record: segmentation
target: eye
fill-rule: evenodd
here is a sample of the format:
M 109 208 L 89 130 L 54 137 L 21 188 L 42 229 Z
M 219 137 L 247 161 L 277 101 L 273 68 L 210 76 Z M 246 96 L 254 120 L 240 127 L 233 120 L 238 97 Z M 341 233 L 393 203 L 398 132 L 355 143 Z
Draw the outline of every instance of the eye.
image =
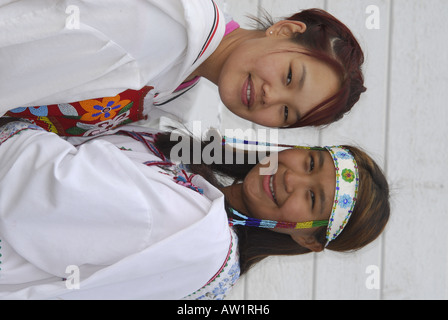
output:
M 287 78 L 286 84 L 289 85 L 291 83 L 292 79 L 292 70 L 290 67 L 289 72 Z
M 310 159 L 310 169 L 309 167 L 310 171 L 309 169 L 310 172 L 313 171 L 315 165 L 314 160 L 314 158 L 311 154 Z
M 315 201 L 315 195 L 313 191 L 310 191 L 310 195 L 312 207 L 312 209 L 314 209 Z
M 289 109 L 287 106 L 284 106 L 284 120 L 286 123 L 288 119 Z

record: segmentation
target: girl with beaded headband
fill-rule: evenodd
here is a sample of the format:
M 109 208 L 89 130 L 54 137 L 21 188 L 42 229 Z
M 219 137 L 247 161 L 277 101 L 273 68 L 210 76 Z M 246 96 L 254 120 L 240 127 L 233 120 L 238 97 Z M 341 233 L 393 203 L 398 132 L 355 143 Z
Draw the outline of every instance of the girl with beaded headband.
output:
M 226 198 L 229 225 L 236 230 L 239 238 L 241 271 L 245 273 L 256 263 L 271 255 L 294 255 L 327 249 L 340 252 L 354 251 L 360 249 L 375 240 L 383 231 L 388 221 L 390 212 L 388 183 L 381 169 L 370 156 L 359 148 L 352 146 L 312 147 L 242 140 L 234 138 L 222 137 L 222 162 L 209 165 L 199 164 L 189 164 L 190 170 L 199 173 L 220 187 Z M 318 192 L 306 188 L 301 190 L 301 196 L 309 198 L 307 203 L 299 199 L 295 207 L 291 207 L 296 214 L 304 210 L 299 206 L 319 208 L 320 213 L 294 219 L 294 214 L 285 216 L 278 210 L 291 204 L 284 199 L 286 193 L 294 194 L 292 187 L 296 182 L 299 187 L 301 180 L 306 181 L 313 173 L 324 169 L 326 164 L 327 172 L 320 179 L 320 187 L 325 189 Z M 274 175 L 258 176 L 261 164 L 253 165 L 248 151 L 233 147 L 229 148 L 230 144 L 237 144 L 268 147 L 287 148 L 277 154 L 278 166 Z M 174 143 L 167 140 L 168 135 L 161 135 L 156 142 L 157 146 L 167 154 Z M 233 183 L 224 187 L 214 178 L 217 174 L 235 179 Z M 227 158 L 229 152 L 235 161 L 230 166 L 223 163 Z M 236 164 L 241 152 L 246 160 L 246 164 Z M 258 198 L 253 196 L 255 189 L 259 192 Z M 259 182 L 252 183 L 254 175 Z M 203 143 L 203 148 L 208 144 Z
M 327 241 L 325 247 L 341 233 L 349 220 L 355 206 L 357 198 L 359 177 L 357 164 L 354 158 L 348 150 L 340 147 L 326 147 L 321 151 L 326 150 L 332 155 L 332 159 L 336 170 L 336 184 L 334 201 L 329 219 L 303 222 L 285 222 L 257 219 L 247 217 L 232 208 L 234 218 L 230 219 L 230 226 L 239 225 L 272 229 L 301 229 L 314 228 L 323 226 L 327 226 L 326 237 Z M 273 200 L 278 203 L 274 187 L 275 175 L 269 176 L 269 192 L 271 192 Z M 299 146 L 294 146 L 292 148 L 310 150 L 319 150 L 316 148 L 303 148 Z M 316 202 L 314 191 L 310 191 L 312 197 L 312 201 Z M 311 172 L 315 168 L 310 168 Z M 313 202 L 312 206 L 316 205 Z
M 337 146 L 321 148 L 322 147 L 308 147 L 244 140 L 233 138 L 229 139 L 224 136 L 222 140 L 224 145 L 228 142 L 249 145 L 300 149 L 304 150 L 327 151 L 330 153 L 336 170 L 336 184 L 334 202 L 330 216 L 328 220 L 323 220 L 293 223 L 294 222 L 283 222 L 250 218 L 243 215 L 234 209 L 231 209 L 235 217 L 239 217 L 241 219 L 232 218 L 230 221 L 231 225 L 240 225 L 272 229 L 300 229 L 313 228 L 323 226 L 327 226 L 326 237 L 327 241 L 325 247 L 340 234 L 349 220 L 355 206 L 357 197 L 359 178 L 358 167 L 354 158 L 350 151 L 341 147 Z M 275 178 L 272 174 L 269 179 L 269 183 L 270 191 L 275 199 L 275 192 L 273 183 Z
M 88 139 L 75 137 L 64 139 L 29 122 L 0 118 L 0 222 L 1 258 L 0 298 L 103 298 L 140 299 L 217 298 L 254 264 L 270 255 L 294 255 L 327 249 L 339 251 L 356 250 L 372 242 L 383 231 L 389 216 L 388 187 L 383 174 L 371 158 L 357 148 L 346 146 L 319 148 L 290 148 L 277 153 L 276 170 L 266 174 L 259 173 L 268 165 L 265 161 L 259 163 L 227 164 L 223 161 L 177 163 L 176 155 L 172 153 L 178 142 L 168 133 L 137 126 L 126 126 L 109 134 Z M 78 266 L 81 277 L 78 290 L 68 290 L 66 276 L 67 266 Z M 238 150 L 226 148 L 216 141 L 222 149 L 222 159 L 227 159 L 227 151 L 236 158 Z M 218 175 L 234 179 L 234 183 L 221 183 Z M 190 160 L 194 160 L 195 152 L 190 152 Z M 210 145 L 204 142 L 203 150 Z

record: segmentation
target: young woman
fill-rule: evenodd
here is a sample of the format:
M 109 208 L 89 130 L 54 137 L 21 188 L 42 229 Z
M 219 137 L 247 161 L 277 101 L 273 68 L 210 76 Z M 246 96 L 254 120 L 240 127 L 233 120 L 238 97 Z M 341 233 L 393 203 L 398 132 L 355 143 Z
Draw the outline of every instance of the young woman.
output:
M 153 108 L 161 108 L 189 90 L 203 77 L 216 84 L 223 102 L 233 113 L 252 122 L 271 127 L 291 127 L 328 124 L 339 119 L 354 105 L 365 90 L 361 68 L 364 58 L 360 46 L 348 28 L 329 13 L 316 9 L 305 10 L 277 23 L 269 23 L 259 30 L 246 30 L 223 14 L 213 0 L 201 0 L 89 1 L 46 0 L 37 6 L 30 0 L 9 1 L 0 11 L 0 22 L 3 31 L 0 37 L 0 115 L 12 109 L 7 115 L 29 118 L 59 135 L 92 135 L 130 122 L 145 119 Z
M 140 299 L 221 298 L 237 279 L 259 261 L 270 255 L 291 255 L 324 250 L 348 251 L 361 248 L 377 238 L 386 225 L 389 215 L 388 185 L 380 169 L 364 152 L 352 147 L 336 147 L 305 149 L 292 148 L 278 153 L 276 170 L 261 174 L 268 164 L 264 161 L 256 164 L 224 164 L 218 161 L 210 165 L 198 163 L 186 166 L 167 157 L 177 149 L 169 134 L 160 134 L 138 126 L 125 126 L 122 130 L 74 145 L 75 138 L 63 139 L 28 122 L 4 120 L 0 130 L 0 236 L 1 244 L 0 297 L 12 299 Z M 228 185 L 218 184 L 215 172 L 238 179 Z

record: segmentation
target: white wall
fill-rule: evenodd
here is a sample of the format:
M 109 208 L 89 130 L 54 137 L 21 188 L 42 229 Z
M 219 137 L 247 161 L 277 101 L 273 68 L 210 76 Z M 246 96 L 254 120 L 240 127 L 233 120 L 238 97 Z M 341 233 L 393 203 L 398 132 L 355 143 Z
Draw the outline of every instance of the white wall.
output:
M 258 5 L 262 6 L 275 17 L 285 16 L 304 8 L 319 7 L 329 11 L 348 25 L 358 38 L 366 53 L 365 76 L 368 89 L 351 113 L 339 122 L 319 131 L 315 129 L 296 129 L 281 131 L 279 141 L 287 143 L 324 144 L 353 144 L 363 147 L 385 169 L 392 191 L 392 213 L 390 223 L 380 240 L 356 254 L 338 254 L 327 252 L 296 257 L 272 258 L 256 266 L 236 286 L 228 298 L 235 299 L 448 299 L 447 231 L 448 227 L 448 145 L 447 141 L 448 99 L 448 49 L 446 33 L 448 29 L 448 1 L 442 0 L 219 0 L 219 2 L 243 27 L 248 20 L 243 16 L 247 13 L 258 15 Z M 255 127 L 223 110 L 222 128 Z M 380 15 L 379 29 L 370 29 L 365 26 L 369 15 L 365 11 L 370 4 L 377 7 Z M 366 282 L 377 273 L 365 273 L 370 270 L 379 271 L 379 288 L 368 289 Z

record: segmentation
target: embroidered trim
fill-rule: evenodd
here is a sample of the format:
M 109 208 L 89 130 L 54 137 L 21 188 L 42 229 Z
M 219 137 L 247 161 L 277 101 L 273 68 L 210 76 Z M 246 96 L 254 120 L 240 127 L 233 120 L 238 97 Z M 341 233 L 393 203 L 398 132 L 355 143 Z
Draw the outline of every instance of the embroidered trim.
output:
M 19 119 L 16 121 L 7 123 L 0 128 L 0 145 L 12 137 L 19 134 L 24 131 L 27 130 L 34 130 L 45 131 L 44 129 L 38 126 L 24 120 L 19 120 Z
M 224 262 L 218 272 L 202 287 L 184 298 L 184 299 L 188 299 L 192 298 L 200 300 L 201 299 L 220 299 L 224 298 L 227 290 L 231 289 L 236 282 L 239 278 L 240 274 L 239 259 L 237 248 L 237 235 L 234 236 L 232 231 L 230 228 L 231 241 L 228 253 Z M 234 260 L 232 266 L 230 266 L 232 259 Z M 218 279 L 223 280 L 218 282 Z M 233 252 L 235 254 L 232 256 Z M 205 291 L 203 293 L 200 291 Z
M 188 175 L 186 171 L 185 173 L 185 170 L 181 170 L 184 176 L 181 176 L 179 175 L 175 177 L 173 177 L 176 182 L 177 183 L 184 186 L 189 188 L 203 195 L 204 193 L 203 189 L 196 186 L 192 183 L 192 179 L 195 175 L 196 174 L 192 174 Z
M 212 2 L 214 10 L 214 21 L 211 29 L 206 41 L 203 46 L 201 50 L 201 51 L 196 59 L 193 63 L 194 64 L 204 53 L 206 51 L 218 29 L 219 24 L 220 20 L 219 11 L 217 6 L 215 2 L 212 0 Z
M 121 130 L 116 134 L 126 135 L 132 138 L 145 144 L 148 149 L 156 156 L 162 160 L 151 161 L 147 161 L 143 163 L 147 166 L 172 167 L 179 167 L 167 159 L 165 156 L 154 144 L 154 140 L 156 135 L 143 132 L 132 132 Z M 203 189 L 196 186 L 191 182 L 195 174 L 189 174 L 182 168 L 180 174 L 178 170 L 174 169 L 175 170 L 170 170 L 173 175 L 173 179 L 176 183 L 191 189 L 203 195 L 204 193 Z M 146 137 L 152 140 L 152 141 L 145 138 Z M 163 174 L 170 175 L 165 173 Z
M 190 90 L 197 85 L 200 79 L 199 77 L 194 84 L 179 91 L 175 91 L 174 93 L 178 93 L 177 95 L 165 101 L 158 103 L 153 103 L 154 106 L 162 106 L 178 98 Z M 154 97 L 155 98 L 157 97 L 157 93 Z
M 216 280 L 222 272 L 226 265 L 227 267 L 228 263 L 229 262 L 233 247 L 233 236 L 231 232 L 230 231 L 231 241 L 228 253 L 224 263 L 218 271 L 207 283 L 204 287 L 208 285 L 212 282 Z
M 146 86 L 139 90 L 128 89 L 113 97 L 107 97 L 91 99 L 75 102 L 34 107 L 20 107 L 8 111 L 6 115 L 19 119 L 27 119 L 38 125 L 47 131 L 54 132 L 61 136 L 90 136 L 97 135 L 120 126 L 147 118 L 144 114 L 144 102 L 145 96 L 154 88 L 151 86 Z

